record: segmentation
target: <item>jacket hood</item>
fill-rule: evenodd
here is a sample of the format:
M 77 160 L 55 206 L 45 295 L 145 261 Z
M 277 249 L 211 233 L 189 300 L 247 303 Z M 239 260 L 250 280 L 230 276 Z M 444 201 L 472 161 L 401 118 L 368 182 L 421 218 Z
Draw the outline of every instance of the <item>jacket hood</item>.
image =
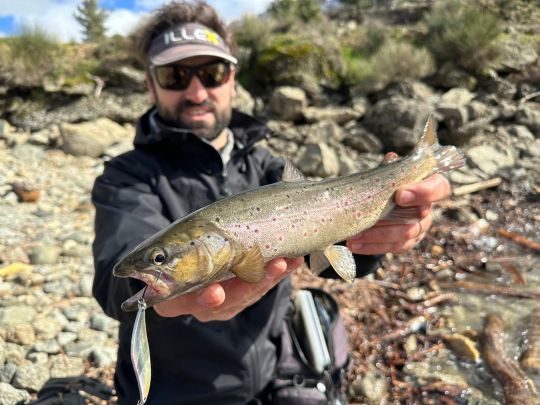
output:
M 143 148 L 147 146 L 157 146 L 164 143 L 168 139 L 175 138 L 175 142 L 187 141 L 198 136 L 187 130 L 170 126 L 164 123 L 159 117 L 156 112 L 156 108 L 152 106 L 139 120 L 137 124 L 134 145 L 135 148 Z M 235 143 L 242 149 L 248 146 L 251 146 L 263 138 L 269 138 L 271 131 L 263 123 L 248 115 L 237 110 L 233 109 L 231 119 L 228 128 L 232 130 L 235 136 Z

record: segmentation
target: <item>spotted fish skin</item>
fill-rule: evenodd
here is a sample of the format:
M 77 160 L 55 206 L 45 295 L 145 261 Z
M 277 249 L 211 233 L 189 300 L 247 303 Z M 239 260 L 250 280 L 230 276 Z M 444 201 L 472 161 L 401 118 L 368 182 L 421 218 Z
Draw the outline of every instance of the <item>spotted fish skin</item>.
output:
M 148 339 L 146 330 L 145 315 L 146 304 L 142 298 L 138 303 L 139 310 L 135 319 L 134 325 L 132 333 L 130 352 L 131 352 L 131 358 L 138 385 L 140 396 L 140 400 L 138 401 L 138 405 L 142 405 L 146 402 L 150 388 L 151 378 L 151 366 Z
M 330 264 L 344 280 L 353 281 L 356 271 L 353 256 L 346 247 L 333 245 L 368 228 L 391 212 L 394 206 L 393 197 L 395 191 L 422 180 L 434 173 L 447 171 L 462 166 L 465 161 L 463 154 L 453 146 L 440 146 L 437 140 L 431 116 L 426 125 L 421 139 L 410 155 L 401 159 L 394 159 L 374 169 L 346 176 L 317 181 L 306 180 L 291 164 L 286 164 L 282 182 L 251 190 L 210 204 L 175 222 L 142 243 L 116 265 L 112 273 L 119 277 L 135 277 L 149 283 L 148 305 L 201 288 L 213 282 L 235 276 L 250 282 L 256 282 L 264 278 L 264 263 L 276 257 L 297 257 L 311 254 L 310 266 L 315 275 Z M 140 293 L 123 303 L 124 310 L 133 310 Z M 162 282 L 152 285 L 151 276 L 163 271 Z

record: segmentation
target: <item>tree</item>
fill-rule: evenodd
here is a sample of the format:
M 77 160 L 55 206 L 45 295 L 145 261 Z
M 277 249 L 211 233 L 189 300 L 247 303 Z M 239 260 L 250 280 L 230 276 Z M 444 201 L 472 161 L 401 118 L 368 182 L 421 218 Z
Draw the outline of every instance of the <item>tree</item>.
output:
M 98 0 L 82 0 L 81 4 L 77 7 L 77 11 L 74 15 L 77 21 L 82 25 L 83 28 L 84 42 L 95 42 L 105 38 L 105 21 L 108 16 L 108 12 L 99 8 Z

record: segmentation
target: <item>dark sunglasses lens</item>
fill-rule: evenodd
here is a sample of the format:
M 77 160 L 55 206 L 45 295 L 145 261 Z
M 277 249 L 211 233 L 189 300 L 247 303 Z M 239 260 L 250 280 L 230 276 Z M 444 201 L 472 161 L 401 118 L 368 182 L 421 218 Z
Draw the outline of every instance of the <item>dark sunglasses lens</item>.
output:
M 189 69 L 179 66 L 160 66 L 155 68 L 154 73 L 159 86 L 165 89 L 176 90 L 182 90 L 186 89 L 189 85 L 191 78 L 191 72 Z
M 203 85 L 208 88 L 217 87 L 222 85 L 228 80 L 230 71 L 230 66 L 225 63 L 216 63 L 216 64 L 205 66 L 198 69 L 197 75 Z

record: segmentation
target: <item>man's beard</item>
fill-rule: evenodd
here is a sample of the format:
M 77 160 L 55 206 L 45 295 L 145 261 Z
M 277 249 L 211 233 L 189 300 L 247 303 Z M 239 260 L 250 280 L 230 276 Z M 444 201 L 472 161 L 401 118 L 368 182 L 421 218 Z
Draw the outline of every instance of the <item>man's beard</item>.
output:
M 156 106 L 159 117 L 168 125 L 178 128 L 186 129 L 198 136 L 209 141 L 215 140 L 229 124 L 231 119 L 231 108 L 226 108 L 222 111 L 218 111 L 210 100 L 207 100 L 201 103 L 193 103 L 186 100 L 177 105 L 175 110 L 171 111 L 163 108 L 157 101 Z M 215 118 L 214 126 L 204 122 L 193 122 L 187 123 L 181 119 L 181 112 L 185 109 L 191 107 L 209 107 L 211 112 Z

